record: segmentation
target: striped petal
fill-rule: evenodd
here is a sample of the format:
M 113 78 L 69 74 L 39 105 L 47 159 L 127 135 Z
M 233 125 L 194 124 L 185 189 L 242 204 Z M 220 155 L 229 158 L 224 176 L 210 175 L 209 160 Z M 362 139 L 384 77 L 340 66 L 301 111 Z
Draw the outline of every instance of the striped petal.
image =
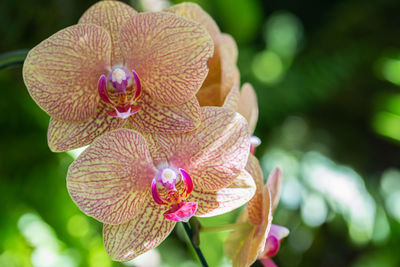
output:
M 263 174 L 259 162 L 257 158 L 251 154 L 250 154 L 247 162 L 246 169 L 252 176 L 255 182 L 257 189 L 255 196 L 249 201 L 248 206 L 248 210 L 249 220 L 252 224 L 257 225 L 261 223 L 265 216 L 263 213 L 263 197 L 264 199 L 263 190 L 264 185 Z
M 256 186 L 250 174 L 243 170 L 235 179 L 229 187 L 218 190 L 213 192 L 202 190 L 199 188 L 194 187 L 194 191 L 189 199 L 192 201 L 198 201 L 198 208 L 195 216 L 204 217 L 210 217 L 215 216 L 229 212 L 243 205 L 251 199 L 254 195 Z
M 94 115 L 99 101 L 99 96 L 97 90 L 97 85 L 100 75 L 106 73 L 110 63 L 111 41 L 109 34 L 103 28 L 93 25 L 74 25 L 58 32 L 42 42 L 30 51 L 25 61 L 23 69 L 23 74 L 24 80 L 29 92 L 38 105 L 50 115 L 58 120 L 80 122 L 84 121 Z
M 166 210 L 166 207 L 157 204 L 150 200 L 145 203 L 139 213 L 131 220 L 123 224 L 113 225 L 105 224 L 103 230 L 103 236 L 105 248 L 110 257 L 114 260 L 119 261 L 126 261 L 132 259 L 145 252 L 157 246 L 168 236 L 175 226 L 176 222 L 164 218 L 163 214 Z
M 50 149 L 54 152 L 60 152 L 78 148 L 91 144 L 99 136 L 111 130 L 123 127 L 126 121 L 122 119 L 111 117 L 106 114 L 106 106 L 101 101 L 96 111 L 96 115 L 83 122 L 65 122 L 51 117 L 48 132 L 48 142 Z
M 280 192 L 282 184 L 282 177 L 283 179 L 282 171 L 278 168 L 277 168 L 273 170 L 269 176 L 267 183 L 267 185 L 271 193 L 272 212 L 274 211 L 278 204 L 280 196 Z
M 251 134 L 253 133 L 256 127 L 257 122 L 258 118 L 258 106 L 257 97 L 253 87 L 249 83 L 245 83 L 242 87 L 240 97 L 239 104 L 239 108 L 238 112 L 244 116 L 248 122 L 249 129 Z
M 240 93 L 239 90 L 239 84 L 235 84 L 232 88 L 229 93 L 225 99 L 223 106 L 225 108 L 235 111 L 237 111 L 239 106 Z
M 218 40 L 219 35 L 221 34 L 219 29 L 217 25 L 211 16 L 207 13 L 198 5 L 194 3 L 182 3 L 180 4 L 174 5 L 163 10 L 167 12 L 171 12 L 179 16 L 193 20 L 203 25 L 207 30 L 210 35 L 213 39 L 214 43 Z
M 84 213 L 104 223 L 117 224 L 125 222 L 133 218 L 141 209 L 146 197 L 150 197 L 150 189 L 151 181 L 156 173 L 150 157 L 144 137 L 138 133 L 134 131 L 126 129 L 120 129 L 108 133 L 97 139 L 72 163 L 69 169 L 67 177 L 67 185 L 69 193 L 74 201 Z
M 172 135 L 158 135 L 158 141 L 161 146 L 167 155 L 172 165 L 186 170 L 192 178 L 195 185 L 205 190 L 214 191 L 229 186 L 235 178 L 244 168 L 246 164 L 249 152 L 250 140 L 245 119 L 237 113 L 231 111 L 226 109 L 214 107 L 204 107 L 202 110 L 202 123 L 196 130 L 187 133 Z
M 120 47 L 119 37 L 119 33 L 121 28 L 125 21 L 134 16 L 137 12 L 133 8 L 126 4 L 122 2 L 116 1 L 100 1 L 89 8 L 82 16 L 79 21 L 79 24 L 94 24 L 99 26 L 107 30 L 111 38 L 112 48 L 111 61 L 112 65 L 123 64 L 123 59 Z
M 184 103 L 190 100 L 197 92 L 205 78 L 208 72 L 207 62 L 213 53 L 213 43 L 211 38 L 205 29 L 199 24 L 193 21 L 182 18 L 166 12 L 160 12 L 158 13 L 145 13 L 139 14 L 128 20 L 122 28 L 120 33 L 121 47 L 128 69 L 134 69 L 140 78 L 144 90 L 148 92 L 153 100 L 165 105 L 176 105 Z
M 201 121 L 201 116 L 200 106 L 196 98 L 192 97 L 189 101 L 180 105 L 170 106 L 161 105 L 153 101 L 147 93 L 143 93 L 137 104 L 139 106 L 141 106 L 141 110 L 133 116 L 128 119 L 132 128 L 141 132 L 150 133 L 175 133 L 191 131 L 198 127 Z

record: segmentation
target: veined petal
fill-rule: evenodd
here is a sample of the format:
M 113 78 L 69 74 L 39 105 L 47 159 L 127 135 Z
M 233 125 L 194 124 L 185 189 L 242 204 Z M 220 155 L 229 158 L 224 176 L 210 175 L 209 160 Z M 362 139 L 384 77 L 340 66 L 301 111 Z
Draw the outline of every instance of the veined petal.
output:
M 238 54 L 238 48 L 236 43 L 232 36 L 228 34 L 224 33 L 223 32 L 219 38 L 219 45 L 221 45 L 222 49 L 226 51 L 227 53 L 227 58 L 229 58 L 235 63 L 237 62 Z
M 40 107 L 53 117 L 60 120 L 67 121 L 81 122 L 89 118 L 94 115 L 100 98 L 97 89 L 97 85 L 100 75 L 106 73 L 110 63 L 111 41 L 109 34 L 102 28 L 95 25 L 75 25 L 64 29 L 56 33 L 33 48 L 29 53 L 24 63 L 23 72 L 24 81 L 32 97 Z
M 247 206 L 248 208 L 249 221 L 253 224 L 256 225 L 260 224 L 264 218 L 263 217 L 263 209 L 266 207 L 263 207 L 263 186 L 264 188 L 263 174 L 259 162 L 257 158 L 250 153 L 247 162 L 246 169 L 254 179 L 256 186 L 256 193 L 254 197 L 250 200 Z
M 196 94 L 208 72 L 207 62 L 213 53 L 213 42 L 207 31 L 200 24 L 166 12 L 161 12 L 157 13 L 142 13 L 135 16 L 127 21 L 122 28 L 120 33 L 121 47 L 127 65 L 129 69 L 134 69 L 140 78 L 144 90 L 148 92 L 153 100 L 165 105 L 176 105 L 184 103 L 188 101 Z
M 195 216 L 204 217 L 210 217 L 226 213 L 231 211 L 243 205 L 252 198 L 255 192 L 255 184 L 252 178 L 248 172 L 242 171 L 235 179 L 229 187 L 221 189 L 215 192 L 206 191 L 195 187 L 190 199 L 198 202 L 198 208 Z
M 123 127 L 126 121 L 122 119 L 110 117 L 106 113 L 106 106 L 104 103 L 100 102 L 97 108 L 95 115 L 84 122 L 65 122 L 51 117 L 48 132 L 48 142 L 50 149 L 54 152 L 60 152 L 78 148 L 91 144 L 97 137 L 111 130 Z
M 136 105 L 141 106 L 141 110 L 133 116 L 128 119 L 131 127 L 141 132 L 150 133 L 175 133 L 191 131 L 198 127 L 201 121 L 201 116 L 200 106 L 196 98 L 192 97 L 189 101 L 179 105 L 173 106 L 167 106 L 159 104 L 153 101 L 147 93 L 143 92 Z
M 240 95 L 239 88 L 239 84 L 235 84 L 230 91 L 225 99 L 223 106 L 223 107 L 231 110 L 236 111 L 238 110 Z
M 122 2 L 116 1 L 100 1 L 89 8 L 82 16 L 79 21 L 79 24 L 94 24 L 99 26 L 107 30 L 110 35 L 112 44 L 112 48 L 111 61 L 112 65 L 123 64 L 123 59 L 120 47 L 119 37 L 119 33 L 121 28 L 125 21 L 134 16 L 137 12 L 133 8 L 126 4 Z
M 194 185 L 209 191 L 215 191 L 230 185 L 238 174 L 243 170 L 246 164 L 250 145 L 250 140 L 245 119 L 239 114 L 223 108 L 218 107 L 202 107 L 202 123 L 196 130 L 186 133 L 171 135 L 158 135 L 158 141 L 161 146 L 167 155 L 172 165 L 186 170 L 192 178 Z
M 217 25 L 211 16 L 201 8 L 198 4 L 192 3 L 183 3 L 174 5 L 163 10 L 165 11 L 174 13 L 179 16 L 191 19 L 201 24 L 206 28 L 215 43 L 217 41 L 220 34 L 221 34 L 219 29 Z
M 244 116 L 248 122 L 249 129 L 251 134 L 254 132 L 257 123 L 258 117 L 258 108 L 257 97 L 253 87 L 249 83 L 245 83 L 242 87 L 241 92 L 239 103 L 239 107 L 238 112 Z
M 119 261 L 126 261 L 132 259 L 145 252 L 159 245 L 169 234 L 173 229 L 176 223 L 176 222 L 164 218 L 163 213 L 168 209 L 164 206 L 160 206 L 153 201 L 146 201 L 138 214 L 131 220 L 123 224 L 113 225 L 105 224 L 103 230 L 103 236 L 105 248 L 110 257 L 114 260 Z
M 278 204 L 280 195 L 280 191 L 282 183 L 282 171 L 278 168 L 277 168 L 273 170 L 269 176 L 267 183 L 267 185 L 271 193 L 271 198 L 272 208 L 273 212 Z
M 151 198 L 150 189 L 151 181 L 155 174 L 155 169 L 148 151 L 144 137 L 140 134 L 134 131 L 126 129 L 120 129 L 108 133 L 95 140 L 70 166 L 67 177 L 67 184 L 68 190 L 73 200 L 84 213 L 95 218 L 103 223 L 117 224 L 125 222 L 133 218 L 141 209 L 146 198 Z

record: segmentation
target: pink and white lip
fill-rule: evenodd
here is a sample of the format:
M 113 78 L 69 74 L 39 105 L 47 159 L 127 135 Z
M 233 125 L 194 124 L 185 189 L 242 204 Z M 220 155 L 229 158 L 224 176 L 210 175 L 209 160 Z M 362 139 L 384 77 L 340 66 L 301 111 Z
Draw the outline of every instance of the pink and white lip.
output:
M 152 182 L 151 190 L 154 201 L 158 204 L 170 207 L 170 209 L 163 214 L 165 218 L 174 221 L 181 221 L 186 222 L 196 213 L 198 205 L 197 202 L 187 202 L 186 200 L 193 190 L 193 183 L 189 174 L 183 169 L 176 170 L 175 168 L 169 166 L 159 170 Z M 178 183 L 183 182 L 183 188 L 181 187 L 177 188 Z
M 98 86 L 98 91 L 101 99 L 106 103 L 113 109 L 107 111 L 107 115 L 114 117 L 125 119 L 136 113 L 140 111 L 141 107 L 136 104 L 137 100 L 141 94 L 141 85 L 140 80 L 136 72 L 132 69 L 132 76 L 124 67 L 118 66 L 114 66 L 111 70 L 108 75 L 108 80 L 105 75 L 101 75 L 99 79 Z M 133 91 L 133 85 L 136 88 Z M 110 93 L 113 97 L 110 97 Z

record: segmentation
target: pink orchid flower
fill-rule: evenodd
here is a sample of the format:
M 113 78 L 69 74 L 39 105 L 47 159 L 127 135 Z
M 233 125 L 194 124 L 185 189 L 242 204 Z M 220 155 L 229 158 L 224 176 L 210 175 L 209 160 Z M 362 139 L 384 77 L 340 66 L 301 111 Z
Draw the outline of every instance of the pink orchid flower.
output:
M 120 261 L 129 260 L 155 247 L 165 239 L 178 221 L 186 222 L 193 216 L 208 217 L 228 212 L 246 203 L 255 193 L 255 181 L 245 169 L 249 152 L 250 142 L 245 119 L 239 114 L 223 108 L 211 107 L 203 107 L 202 112 L 202 122 L 196 130 L 187 133 L 171 134 L 148 134 L 144 135 L 129 129 L 120 129 L 109 132 L 95 140 L 78 158 L 69 168 L 67 179 L 67 187 L 72 198 L 82 211 L 105 224 L 103 229 L 105 247 L 111 258 Z
M 199 23 L 165 12 L 138 13 L 128 5 L 117 1 L 100 1 L 88 9 L 79 20 L 78 24 L 66 28 L 56 33 L 33 48 L 28 55 L 23 68 L 23 77 L 29 92 L 38 105 L 51 116 L 48 134 L 49 148 L 54 151 L 64 151 L 90 144 L 95 138 L 112 129 L 127 127 L 141 132 L 164 133 L 174 133 L 194 130 L 200 124 L 200 107 L 195 95 L 201 86 L 208 72 L 208 60 L 213 54 L 213 42 L 207 30 Z
M 289 230 L 281 226 L 271 224 L 273 213 L 279 201 L 279 193 L 282 181 L 282 173 L 280 169 L 276 169 L 270 174 L 267 184 L 264 185 L 262 171 L 256 158 L 252 155 L 250 155 L 245 169 L 251 174 L 255 181 L 257 187 L 255 196 L 247 203 L 247 207 L 239 216 L 237 223 L 247 224 L 249 227 L 243 227 L 239 230 L 231 233 L 225 243 L 225 249 L 228 257 L 232 259 L 233 266 L 238 267 L 249 266 L 258 259 L 266 266 L 271 267 L 275 265 L 270 258 L 277 254 L 279 250 L 281 240 L 289 234 Z
M 233 38 L 228 34 L 222 33 L 217 25 L 210 15 L 205 12 L 201 7 L 194 3 L 181 3 L 164 9 L 164 11 L 173 13 L 179 16 L 193 20 L 204 25 L 214 42 L 214 53 L 212 57 L 209 61 L 209 72 L 202 86 L 196 95 L 201 106 L 222 106 L 227 95 L 235 84 L 239 84 L 240 76 L 236 63 L 238 55 L 238 48 Z

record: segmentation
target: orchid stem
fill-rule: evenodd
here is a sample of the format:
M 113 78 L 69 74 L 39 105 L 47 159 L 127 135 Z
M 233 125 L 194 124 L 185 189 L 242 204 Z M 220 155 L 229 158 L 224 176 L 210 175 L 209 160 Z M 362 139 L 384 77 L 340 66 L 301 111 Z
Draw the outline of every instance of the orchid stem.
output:
M 232 231 L 250 227 L 250 225 L 247 223 L 238 223 L 234 224 L 229 224 L 217 226 L 202 226 L 200 230 L 200 232 L 204 233 L 209 232 L 213 232 L 228 231 Z
M 186 223 L 182 222 L 183 225 L 186 233 L 197 255 L 203 267 L 208 267 L 208 265 L 205 258 L 199 246 L 193 239 L 199 237 L 196 237 L 197 234 L 192 230 L 194 227 L 192 228 L 189 223 Z
M 17 50 L 15 51 L 8 52 L 6 53 L 0 54 L 0 70 L 15 66 L 19 66 L 23 64 L 26 57 L 29 51 L 30 50 Z

